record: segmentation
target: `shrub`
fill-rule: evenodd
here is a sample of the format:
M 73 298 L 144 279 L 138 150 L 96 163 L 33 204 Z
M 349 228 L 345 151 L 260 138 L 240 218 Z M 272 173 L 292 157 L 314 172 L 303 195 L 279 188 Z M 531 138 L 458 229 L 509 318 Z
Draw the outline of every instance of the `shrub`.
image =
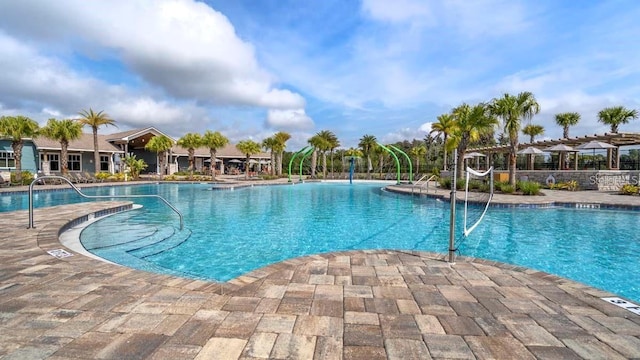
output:
M 620 193 L 624 195 L 639 195 L 640 193 L 640 187 L 636 185 L 630 184 L 626 184 L 622 186 L 620 190 Z
M 14 172 L 11 173 L 10 176 L 11 183 L 15 184 L 26 185 L 30 184 L 34 179 L 34 175 L 30 172 L 25 170 L 26 171 L 21 171 L 21 181 L 19 184 L 16 178 L 16 173 Z
M 264 180 L 274 180 L 279 178 L 279 177 L 275 175 L 271 175 L 265 174 L 267 175 L 261 175 L 261 178 Z
M 490 191 L 490 185 L 487 183 L 482 183 L 479 188 L 478 191 L 486 193 L 489 193 Z
M 447 189 L 451 189 L 451 178 L 447 178 L 440 178 L 438 181 L 440 187 Z
M 511 184 L 507 183 L 502 183 L 500 187 L 500 191 L 504 193 L 509 194 L 513 193 L 515 190 L 513 186 Z
M 117 174 L 109 175 L 107 178 L 108 181 L 124 181 L 124 176 L 126 176 L 122 173 L 115 173 Z
M 525 195 L 538 195 L 540 192 L 540 184 L 536 182 L 530 181 L 522 181 L 517 184 L 521 192 Z
M 108 179 L 113 175 L 107 172 L 100 172 L 95 175 L 96 179 L 103 181 Z
M 574 180 L 569 180 L 571 181 L 564 182 L 560 182 L 555 184 L 551 184 L 549 188 L 555 190 L 562 190 L 575 191 L 579 188 L 578 183 L 578 182 Z
M 477 180 L 470 180 L 469 183 L 469 189 L 476 190 L 480 189 L 480 188 L 483 184 L 481 181 Z

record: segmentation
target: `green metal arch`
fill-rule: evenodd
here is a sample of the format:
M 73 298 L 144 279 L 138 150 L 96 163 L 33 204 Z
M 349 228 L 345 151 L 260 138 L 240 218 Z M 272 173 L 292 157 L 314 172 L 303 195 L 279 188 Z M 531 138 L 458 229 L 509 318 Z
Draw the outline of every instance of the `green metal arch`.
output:
M 396 163 L 397 171 L 397 184 L 400 184 L 400 167 L 399 160 L 396 154 L 388 148 L 385 146 L 379 143 L 377 143 L 379 146 L 391 154 L 394 158 Z

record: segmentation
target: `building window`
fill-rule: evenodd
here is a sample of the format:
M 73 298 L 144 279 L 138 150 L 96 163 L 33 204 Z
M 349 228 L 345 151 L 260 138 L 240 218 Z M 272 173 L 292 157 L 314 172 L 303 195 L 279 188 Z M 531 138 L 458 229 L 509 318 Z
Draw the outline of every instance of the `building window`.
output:
M 55 172 L 60 171 L 59 154 L 47 154 L 47 160 L 49 163 L 49 170 L 53 172 Z
M 68 156 L 68 169 L 71 171 L 81 171 L 81 155 L 77 154 L 71 154 L 69 155 Z
M 0 168 L 15 168 L 15 162 L 14 153 L 12 152 L 4 151 L 0 151 Z
M 108 172 L 109 170 L 109 156 L 107 155 L 100 155 L 100 171 L 104 171 Z

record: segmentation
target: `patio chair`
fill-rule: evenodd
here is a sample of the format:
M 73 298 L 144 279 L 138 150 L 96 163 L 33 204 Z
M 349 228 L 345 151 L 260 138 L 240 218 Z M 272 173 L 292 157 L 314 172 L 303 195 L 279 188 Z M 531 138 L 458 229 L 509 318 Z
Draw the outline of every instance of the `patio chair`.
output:
M 82 175 L 85 180 L 86 183 L 95 183 L 99 181 L 92 175 L 88 172 L 84 172 Z
M 7 187 L 11 186 L 11 184 L 10 180 L 6 180 L 0 173 L 0 187 Z

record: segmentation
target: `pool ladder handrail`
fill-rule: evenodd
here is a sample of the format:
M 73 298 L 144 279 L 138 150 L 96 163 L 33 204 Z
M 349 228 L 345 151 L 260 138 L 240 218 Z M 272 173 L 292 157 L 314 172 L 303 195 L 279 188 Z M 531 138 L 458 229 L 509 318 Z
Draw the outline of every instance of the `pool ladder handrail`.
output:
M 179 216 L 180 224 L 180 230 L 183 230 L 184 227 L 183 214 L 163 197 L 159 195 L 152 194 L 140 195 L 87 195 L 81 192 L 79 188 L 74 185 L 70 180 L 62 176 L 52 175 L 43 175 L 32 181 L 29 186 L 29 224 L 28 229 L 35 228 L 34 223 L 33 198 L 33 186 L 39 181 L 43 179 L 58 179 L 66 182 L 81 196 L 85 198 L 96 199 L 129 198 L 149 198 L 151 197 L 160 199 L 163 202 Z
M 425 174 L 417 181 L 412 185 L 412 196 L 416 187 L 419 188 L 419 192 L 420 196 L 425 183 L 426 185 L 426 192 L 428 195 L 429 191 L 429 182 L 437 178 L 437 175 L 432 175 L 425 181 L 421 184 L 420 184 L 428 175 L 429 174 Z

